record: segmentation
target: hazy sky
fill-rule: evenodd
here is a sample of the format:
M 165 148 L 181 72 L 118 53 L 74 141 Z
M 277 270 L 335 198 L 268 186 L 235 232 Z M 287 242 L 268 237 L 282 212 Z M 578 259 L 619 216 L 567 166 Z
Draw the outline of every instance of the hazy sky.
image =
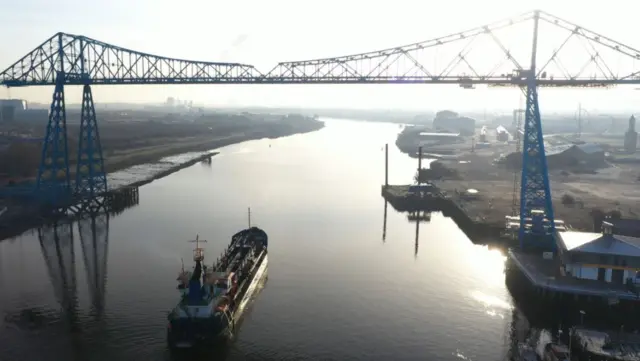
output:
M 3 70 L 57 31 L 84 35 L 113 44 L 155 54 L 196 60 L 241 62 L 252 64 L 265 73 L 279 61 L 300 60 L 349 54 L 385 48 L 435 38 L 486 24 L 537 8 L 595 31 L 630 46 L 640 48 L 636 25 L 640 8 L 639 0 L 580 1 L 566 0 L 484 0 L 438 1 L 416 0 L 373 1 L 355 0 L 325 0 L 321 1 L 283 0 L 256 1 L 252 0 L 192 0 L 183 2 L 162 0 L 120 0 L 98 1 L 76 0 L 0 0 L 0 70 Z M 381 108 L 453 108 L 457 110 L 491 108 L 516 108 L 521 97 L 518 90 L 475 89 L 463 90 L 454 86 L 430 85 L 352 85 L 192 86 L 108 86 L 94 87 L 96 102 L 159 102 L 171 96 L 211 105 L 243 105 Z M 540 96 L 541 110 L 575 109 L 580 101 L 586 109 L 634 108 L 640 101 L 640 92 L 628 87 L 615 90 L 543 90 Z M 524 54 L 519 59 L 528 67 L 531 38 L 529 22 L 526 28 L 515 28 L 496 34 L 510 50 Z M 472 66 L 488 70 L 503 60 L 503 54 L 496 44 L 473 47 L 474 60 L 469 60 Z M 18 97 L 40 102 L 50 102 L 52 88 L 1 88 L 0 97 Z M 548 25 L 541 27 L 540 54 L 538 62 L 545 62 L 567 33 L 552 32 Z M 587 60 L 585 51 L 575 44 L 567 53 L 560 53 L 559 58 L 566 67 L 575 72 Z M 441 68 L 464 47 L 464 42 L 441 52 L 425 55 Z M 606 62 L 613 72 L 623 72 L 637 66 L 616 54 Z M 79 88 L 67 90 L 67 102 L 80 102 Z

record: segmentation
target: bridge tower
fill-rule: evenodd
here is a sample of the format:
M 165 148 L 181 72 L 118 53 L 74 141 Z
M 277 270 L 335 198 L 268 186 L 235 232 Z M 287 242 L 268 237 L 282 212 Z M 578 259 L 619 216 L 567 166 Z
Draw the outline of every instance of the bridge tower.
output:
M 69 207 L 78 206 L 82 209 L 97 209 L 103 205 L 107 184 L 95 108 L 90 84 L 91 80 L 85 68 L 86 64 L 85 53 L 87 45 L 84 39 L 79 39 L 78 59 L 72 64 L 65 63 L 66 56 L 65 49 L 70 45 L 63 42 L 63 33 L 58 33 L 57 38 L 57 55 L 55 64 L 56 68 L 55 88 L 51 105 L 46 133 L 42 148 L 42 155 L 36 183 L 36 196 L 44 205 L 58 212 L 65 212 Z M 83 92 L 75 178 L 75 184 L 71 183 L 68 147 L 64 85 L 69 80 L 77 81 L 79 77 L 83 86 Z M 66 68 L 72 69 L 67 73 Z
M 68 202 L 71 194 L 71 187 L 69 170 L 65 99 L 64 88 L 65 79 L 64 70 L 57 72 L 53 97 L 49 112 L 48 123 L 42 147 L 42 154 L 36 182 L 36 195 L 41 203 L 54 209 L 59 211 L 61 206 Z M 64 69 L 62 62 L 64 60 L 60 60 L 61 69 Z M 62 45 L 59 51 L 62 54 Z
M 80 207 L 92 211 L 102 207 L 104 204 L 105 193 L 107 192 L 107 183 L 96 115 L 91 88 L 88 83 L 83 86 L 83 99 L 82 103 L 80 131 L 78 141 L 78 146 L 76 170 L 75 188 L 74 192 L 81 202 Z
M 520 223 L 519 238 L 521 249 L 540 249 L 550 251 L 555 251 L 555 225 L 549 178 L 542 131 L 538 98 L 536 74 L 536 59 L 538 35 L 538 27 L 540 16 L 539 10 L 534 12 L 534 27 L 531 66 L 527 72 L 524 134 L 522 142 L 522 165 L 520 203 Z

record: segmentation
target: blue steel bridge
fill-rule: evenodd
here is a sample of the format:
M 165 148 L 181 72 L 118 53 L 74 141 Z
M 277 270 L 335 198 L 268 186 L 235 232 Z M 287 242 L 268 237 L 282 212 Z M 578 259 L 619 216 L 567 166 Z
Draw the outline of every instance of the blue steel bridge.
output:
M 605 36 L 542 11 L 533 11 L 521 15 L 457 33 L 407 45 L 350 55 L 310 60 L 281 62 L 266 73 L 249 64 L 197 61 L 164 57 L 121 47 L 84 36 L 60 33 L 54 35 L 0 73 L 0 84 L 9 87 L 54 86 L 45 138 L 42 143 L 42 155 L 36 183 L 31 193 L 34 200 L 51 209 L 63 211 L 73 205 L 81 205 L 76 209 L 90 209 L 100 205 L 107 188 L 98 123 L 92 92 L 93 85 L 166 84 L 265 84 L 456 84 L 464 88 L 472 88 L 482 84 L 494 87 L 519 87 L 526 97 L 522 144 L 523 166 L 520 179 L 520 238 L 523 243 L 533 236 L 545 238 L 555 232 L 553 210 L 541 126 L 538 87 L 607 87 L 616 85 L 640 83 L 640 51 Z M 70 178 L 64 89 L 69 86 L 83 86 L 81 121 L 75 179 Z M 533 222 L 534 227 L 523 227 L 526 222 Z

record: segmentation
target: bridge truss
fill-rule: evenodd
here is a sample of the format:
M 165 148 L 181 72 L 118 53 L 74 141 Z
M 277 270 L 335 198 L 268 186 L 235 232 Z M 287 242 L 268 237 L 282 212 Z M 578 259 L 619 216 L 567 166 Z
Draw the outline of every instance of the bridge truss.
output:
M 78 197 L 85 208 L 99 207 L 101 196 L 107 188 L 95 109 L 91 89 L 91 85 L 162 84 L 456 84 L 468 89 L 479 85 L 519 87 L 524 92 L 526 99 L 520 199 L 521 244 L 554 247 L 554 242 L 529 241 L 530 238 L 547 239 L 555 232 L 553 211 L 540 118 L 538 87 L 606 87 L 615 85 L 640 83 L 640 51 L 580 26 L 541 11 L 533 12 L 454 34 L 403 46 L 345 56 L 279 63 L 267 73 L 247 64 L 194 61 L 164 57 L 127 49 L 83 36 L 58 33 L 0 73 L 0 84 L 10 87 L 41 86 L 55 86 L 37 181 L 36 194 L 40 200 L 54 207 L 64 204 L 71 197 Z M 83 86 L 81 130 L 75 180 L 72 185 L 69 172 L 64 89 L 71 84 Z

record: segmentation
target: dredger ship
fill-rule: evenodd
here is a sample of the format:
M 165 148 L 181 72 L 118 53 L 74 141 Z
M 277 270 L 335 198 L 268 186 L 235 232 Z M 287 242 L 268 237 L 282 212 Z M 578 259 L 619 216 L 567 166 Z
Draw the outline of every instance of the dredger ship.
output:
M 228 339 L 234 331 L 235 325 L 247 303 L 256 289 L 259 282 L 266 274 L 268 237 L 265 231 L 257 227 L 249 227 L 233 235 L 230 243 L 217 261 L 209 268 L 204 263 L 204 250 L 199 246 L 202 241 L 196 236 L 193 260 L 195 264 L 193 271 L 185 271 L 184 266 L 178 277 L 181 299 L 168 316 L 167 340 L 170 348 L 188 348 L 203 343 Z

